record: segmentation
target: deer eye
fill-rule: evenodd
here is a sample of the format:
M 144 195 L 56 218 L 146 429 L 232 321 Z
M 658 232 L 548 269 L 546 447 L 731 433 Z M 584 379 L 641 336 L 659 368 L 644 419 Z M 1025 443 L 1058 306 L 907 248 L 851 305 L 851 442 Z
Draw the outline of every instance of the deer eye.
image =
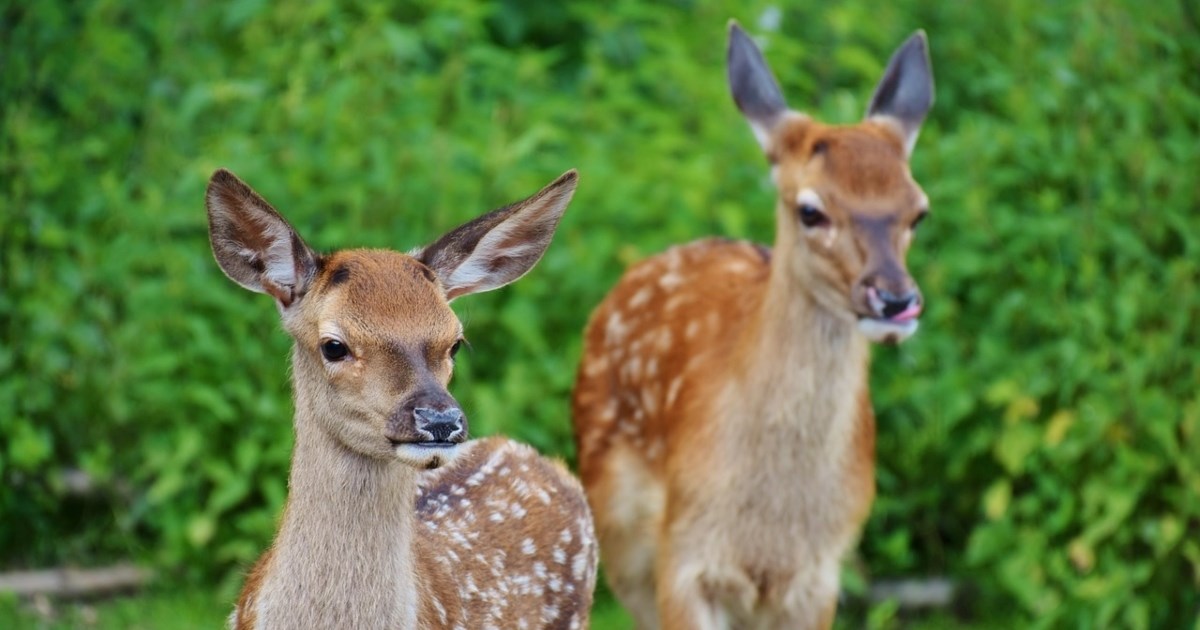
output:
M 796 210 L 802 224 L 806 227 L 811 228 L 823 226 L 829 224 L 829 220 L 828 216 L 814 205 L 806 203 L 801 203 Z
M 449 351 L 449 355 L 452 360 L 458 353 L 464 343 L 464 339 L 458 339 L 451 347 Z
M 922 210 L 913 221 L 910 226 L 910 230 L 915 230 L 918 226 L 921 223 L 925 220 L 929 213 L 928 211 Z
M 320 348 L 322 354 L 326 361 L 335 362 L 343 360 L 349 356 L 349 349 L 344 343 L 336 339 L 327 339 L 321 343 Z

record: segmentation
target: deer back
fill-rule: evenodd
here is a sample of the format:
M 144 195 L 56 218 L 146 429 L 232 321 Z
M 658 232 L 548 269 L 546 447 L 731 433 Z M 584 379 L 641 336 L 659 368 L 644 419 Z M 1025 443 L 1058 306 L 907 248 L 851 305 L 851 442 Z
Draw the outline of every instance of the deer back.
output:
M 590 513 L 578 481 L 559 463 L 539 456 L 532 448 L 500 437 L 474 441 L 452 464 L 422 476 L 417 497 L 418 523 L 417 565 L 427 569 L 422 619 L 432 628 L 586 628 L 592 600 L 597 558 L 597 547 Z

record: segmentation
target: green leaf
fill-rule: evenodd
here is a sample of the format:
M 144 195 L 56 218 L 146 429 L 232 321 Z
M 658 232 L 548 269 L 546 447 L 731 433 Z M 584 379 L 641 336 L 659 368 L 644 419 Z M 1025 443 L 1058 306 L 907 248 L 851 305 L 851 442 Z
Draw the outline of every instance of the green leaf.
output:
M 46 431 L 37 429 L 28 419 L 18 418 L 11 432 L 8 447 L 8 456 L 11 460 L 13 467 L 22 470 L 31 471 L 40 467 L 50 456 L 52 449 L 52 443 L 50 437 Z

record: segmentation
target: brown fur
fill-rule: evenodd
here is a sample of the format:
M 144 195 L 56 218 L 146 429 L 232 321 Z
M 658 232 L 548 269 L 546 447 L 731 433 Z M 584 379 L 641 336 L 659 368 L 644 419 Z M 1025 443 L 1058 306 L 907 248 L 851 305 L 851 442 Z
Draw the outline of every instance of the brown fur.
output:
M 575 185 L 570 173 L 532 198 L 475 220 L 413 255 L 384 250 L 349 250 L 318 257 L 264 200 L 224 170 L 213 177 L 208 196 L 212 243 L 219 264 L 239 285 L 274 296 L 294 345 L 292 355 L 296 434 L 286 507 L 274 543 L 250 571 L 229 625 L 235 628 L 487 628 L 512 627 L 566 630 L 586 628 L 595 576 L 596 548 L 592 520 L 580 486 L 561 464 L 544 459 L 528 447 L 498 437 L 462 443 L 466 429 L 437 441 L 423 429 L 416 410 L 458 411 L 446 388 L 463 328 L 448 304 L 451 297 L 505 285 L 526 272 L 542 254 Z M 333 339 L 343 344 L 347 354 L 330 360 L 323 349 Z
M 427 531 L 417 548 L 417 566 L 427 567 L 423 618 L 434 620 L 433 627 L 480 627 L 584 628 L 590 606 L 596 558 L 594 534 L 581 487 L 561 464 L 538 457 L 531 448 L 494 437 L 480 442 L 481 446 L 423 479 L 417 500 L 419 518 Z M 477 540 L 481 522 L 504 533 L 492 545 L 479 549 Z M 475 591 L 469 583 L 463 588 L 463 576 L 473 576 Z
M 769 254 L 749 243 L 710 239 L 675 247 L 632 267 L 594 311 L 585 330 L 584 349 L 573 397 L 573 416 L 582 477 L 595 518 L 607 575 L 614 591 L 643 629 L 706 630 L 720 628 L 829 628 L 837 603 L 839 563 L 857 536 L 874 498 L 875 422 L 868 389 L 868 338 L 860 330 L 862 318 L 881 318 L 870 293 L 882 289 L 899 294 L 916 288 L 903 265 L 915 219 L 926 210 L 924 196 L 908 171 L 905 130 L 886 118 L 872 118 L 853 126 L 828 126 L 793 112 L 776 117 L 760 114 L 771 126 L 762 138 L 778 191 L 775 244 Z M 814 227 L 800 224 L 798 209 L 807 199 L 820 204 L 828 223 Z

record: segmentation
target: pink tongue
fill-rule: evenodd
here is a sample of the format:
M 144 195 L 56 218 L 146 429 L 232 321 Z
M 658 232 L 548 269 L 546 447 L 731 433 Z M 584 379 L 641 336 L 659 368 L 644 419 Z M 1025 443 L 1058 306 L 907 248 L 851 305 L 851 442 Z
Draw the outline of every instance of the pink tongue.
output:
M 922 306 L 918 303 L 914 303 L 902 312 L 890 318 L 890 321 L 897 322 L 906 322 L 917 318 L 920 314 L 922 310 Z

